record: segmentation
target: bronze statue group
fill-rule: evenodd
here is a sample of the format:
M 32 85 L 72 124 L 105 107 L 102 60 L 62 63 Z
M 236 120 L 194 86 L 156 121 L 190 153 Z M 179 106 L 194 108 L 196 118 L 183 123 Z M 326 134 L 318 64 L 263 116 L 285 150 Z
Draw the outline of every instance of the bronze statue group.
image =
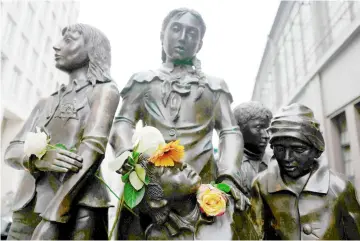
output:
M 111 56 L 109 40 L 97 29 L 84 24 L 75 24 L 62 29 L 62 39 L 54 46 L 56 67 L 69 74 L 69 82 L 50 96 L 39 101 L 31 113 L 23 127 L 6 150 L 5 162 L 14 168 L 26 171 L 13 204 L 13 220 L 8 239 L 68 240 L 108 240 L 108 210 L 111 206 L 108 191 L 96 175 L 101 177 L 100 168 L 108 142 L 114 150 L 116 158 L 133 149 L 133 137 L 136 123 L 141 120 L 145 125 L 157 128 L 168 142 L 178 140 L 185 150 L 182 163 L 169 167 L 155 168 L 144 155 L 138 162 L 151 177 L 141 203 L 132 210 L 121 208 L 114 239 L 220 239 L 224 240 L 253 239 L 360 239 L 360 208 L 354 187 L 346 178 L 330 170 L 320 157 L 326 146 L 319 124 L 310 108 L 298 103 L 283 107 L 273 116 L 271 111 L 258 102 L 246 102 L 231 110 L 232 96 L 224 80 L 203 73 L 200 60 L 195 57 L 201 49 L 206 29 L 205 23 L 200 14 L 192 9 L 180 8 L 171 11 L 164 19 L 160 34 L 162 47 L 162 65 L 159 69 L 135 73 L 120 92 L 110 75 Z M 199 206 L 196 193 L 200 183 L 223 183 L 230 187 L 226 211 L 220 216 L 207 216 Z M 28 137 L 28 133 L 46 133 L 46 146 L 55 147 L 39 154 L 25 150 L 34 149 L 43 142 Z M 214 158 L 212 140 L 214 128 L 219 135 L 219 158 Z M 127 159 L 117 172 L 121 173 L 126 167 Z M 121 97 L 122 102 L 119 112 L 115 113 Z

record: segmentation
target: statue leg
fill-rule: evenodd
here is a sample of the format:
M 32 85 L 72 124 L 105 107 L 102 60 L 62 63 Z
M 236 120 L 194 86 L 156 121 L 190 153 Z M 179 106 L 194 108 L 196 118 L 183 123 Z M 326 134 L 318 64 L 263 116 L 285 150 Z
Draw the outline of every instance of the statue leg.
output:
M 42 219 L 39 215 L 39 214 L 33 212 L 34 206 L 34 201 L 32 201 L 23 209 L 19 211 L 14 212 L 12 217 L 13 221 L 11 225 L 7 239 L 10 240 L 30 240 L 35 229 Z
M 60 237 L 60 239 L 78 240 L 108 240 L 108 208 L 93 208 L 82 206 L 76 207 L 76 213 L 66 226 L 61 231 L 63 237 Z

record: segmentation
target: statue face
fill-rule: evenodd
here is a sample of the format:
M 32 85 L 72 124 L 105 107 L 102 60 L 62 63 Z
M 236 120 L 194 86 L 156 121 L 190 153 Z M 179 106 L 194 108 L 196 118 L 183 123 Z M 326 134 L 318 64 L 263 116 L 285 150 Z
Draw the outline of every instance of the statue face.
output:
M 176 164 L 176 163 L 174 167 L 156 167 L 157 171 L 158 181 L 164 192 L 164 198 L 168 199 L 173 198 L 182 197 L 196 192 L 201 183 L 201 178 L 193 168 L 185 163 Z
M 308 173 L 315 160 L 319 156 L 319 152 L 313 147 L 296 138 L 290 137 L 276 138 L 272 143 L 274 154 L 276 158 L 280 168 L 282 174 L 286 175 L 292 178 L 298 178 Z
M 270 124 L 270 120 L 256 119 L 252 119 L 254 120 L 249 120 L 242 131 L 245 143 L 245 146 L 255 153 L 264 153 L 269 140 L 269 136 L 266 130 L 269 126 Z
M 53 47 L 55 51 L 55 60 L 57 68 L 68 72 L 81 67 L 88 63 L 89 59 L 88 57 L 88 53 L 87 49 L 85 45 L 85 41 L 84 36 L 77 31 L 67 30 L 60 41 Z
M 164 35 L 162 41 L 164 50 L 167 56 L 167 60 L 173 61 L 176 60 L 183 60 L 192 59 L 200 49 L 202 44 L 201 33 L 201 25 L 199 21 L 195 16 L 190 13 L 187 13 L 179 17 L 174 17 L 169 23 L 165 30 Z

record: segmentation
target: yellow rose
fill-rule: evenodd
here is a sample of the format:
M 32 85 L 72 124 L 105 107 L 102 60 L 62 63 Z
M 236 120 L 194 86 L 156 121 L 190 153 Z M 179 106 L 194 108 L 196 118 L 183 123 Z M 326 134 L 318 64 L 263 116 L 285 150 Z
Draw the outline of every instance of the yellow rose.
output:
M 227 198 L 223 192 L 209 184 L 202 184 L 198 190 L 197 197 L 197 202 L 198 202 L 200 206 L 200 210 L 204 213 L 209 216 L 220 216 L 224 214 L 226 209 Z

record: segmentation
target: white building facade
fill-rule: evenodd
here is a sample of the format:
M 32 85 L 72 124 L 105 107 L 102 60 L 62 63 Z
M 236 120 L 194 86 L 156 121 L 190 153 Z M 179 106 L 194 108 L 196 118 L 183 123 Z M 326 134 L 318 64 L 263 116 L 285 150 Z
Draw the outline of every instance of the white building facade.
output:
M 320 122 L 325 138 L 326 144 L 324 156 L 331 168 L 338 172 L 345 174 L 355 185 L 360 191 L 360 70 L 359 66 L 360 60 L 360 1 L 302 1 L 290 2 L 281 2 L 272 27 L 258 73 L 253 93 L 252 99 L 260 101 L 276 113 L 280 107 L 297 102 L 310 107 L 314 112 L 315 116 Z
M 16 1 L 1 1 L 1 34 L 2 38 L 1 45 L 1 108 L 0 112 L 1 130 L 1 192 L 2 202 L 5 195 L 8 197 L 15 192 L 22 175 L 22 171 L 16 170 L 4 164 L 4 153 L 9 143 L 19 131 L 27 117 L 40 98 L 47 96 L 58 88 L 63 83 L 67 83 L 68 76 L 55 68 L 53 45 L 61 38 L 61 30 L 66 26 L 77 22 L 80 5 L 78 1 L 30 1 L 18 0 Z

